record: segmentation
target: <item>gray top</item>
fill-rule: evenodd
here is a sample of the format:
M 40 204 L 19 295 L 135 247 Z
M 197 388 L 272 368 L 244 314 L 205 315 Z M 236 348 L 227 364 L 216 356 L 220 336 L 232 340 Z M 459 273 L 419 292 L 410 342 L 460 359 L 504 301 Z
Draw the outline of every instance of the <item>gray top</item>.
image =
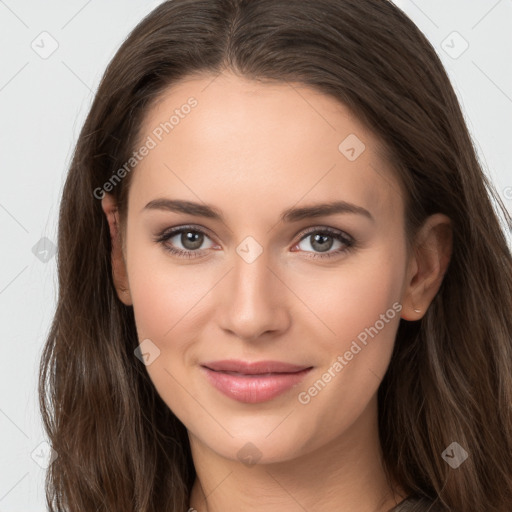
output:
M 445 512 L 446 510 L 443 506 L 443 508 L 435 503 L 425 498 L 421 498 L 409 497 L 400 502 L 399 504 L 392 508 L 389 512 Z

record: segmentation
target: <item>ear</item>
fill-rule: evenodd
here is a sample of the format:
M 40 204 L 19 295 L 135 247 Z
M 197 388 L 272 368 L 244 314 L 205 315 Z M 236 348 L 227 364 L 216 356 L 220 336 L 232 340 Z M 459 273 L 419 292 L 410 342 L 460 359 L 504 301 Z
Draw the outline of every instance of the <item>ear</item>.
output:
M 111 257 L 113 281 L 119 298 L 125 305 L 132 305 L 125 260 L 124 259 L 121 234 L 117 204 L 111 194 L 105 193 L 101 202 L 102 208 L 107 218 L 110 230 L 112 251 Z
M 440 288 L 451 258 L 453 241 L 451 220 L 445 215 L 439 213 L 428 217 L 416 236 L 412 253 L 409 260 L 408 271 L 402 301 L 403 307 L 401 317 L 406 320 L 419 320 L 425 313 Z

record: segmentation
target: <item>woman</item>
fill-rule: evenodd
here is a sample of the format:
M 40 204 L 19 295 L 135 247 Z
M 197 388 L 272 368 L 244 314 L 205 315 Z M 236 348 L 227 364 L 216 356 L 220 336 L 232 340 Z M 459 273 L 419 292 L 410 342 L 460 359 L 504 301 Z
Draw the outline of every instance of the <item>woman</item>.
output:
M 40 391 L 43 420 L 57 457 L 47 472 L 47 498 L 51 511 L 228 511 L 232 510 L 445 511 L 509 511 L 512 504 L 512 260 L 498 214 L 510 230 L 512 221 L 479 164 L 455 94 L 434 49 L 413 23 L 392 3 L 381 0 L 175 0 L 161 4 L 135 28 L 108 66 L 81 133 L 63 193 L 59 229 L 59 300 L 41 363 Z

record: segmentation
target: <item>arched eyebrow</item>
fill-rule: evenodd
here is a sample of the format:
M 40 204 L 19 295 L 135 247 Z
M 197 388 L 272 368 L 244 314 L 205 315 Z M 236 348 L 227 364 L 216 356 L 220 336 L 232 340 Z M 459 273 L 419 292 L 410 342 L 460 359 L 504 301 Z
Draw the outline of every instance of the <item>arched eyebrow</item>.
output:
M 374 222 L 376 221 L 369 211 L 362 207 L 354 204 L 343 201 L 335 201 L 333 202 L 323 203 L 302 207 L 292 207 L 283 211 L 280 216 L 280 221 L 288 223 L 296 222 L 305 219 L 346 213 L 362 215 Z M 157 198 L 146 204 L 142 211 L 153 210 L 162 210 L 180 213 L 184 213 L 189 215 L 208 218 L 226 223 L 224 217 L 219 210 L 212 206 L 205 203 L 200 203 L 184 200 L 161 198 Z

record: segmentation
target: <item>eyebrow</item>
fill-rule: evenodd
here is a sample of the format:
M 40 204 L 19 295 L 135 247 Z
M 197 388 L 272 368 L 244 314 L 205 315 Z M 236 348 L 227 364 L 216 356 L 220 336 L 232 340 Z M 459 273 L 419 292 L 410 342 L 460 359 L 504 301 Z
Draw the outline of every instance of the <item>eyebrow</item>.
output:
M 280 217 L 280 221 L 289 223 L 299 221 L 303 219 L 346 213 L 362 215 L 374 222 L 376 221 L 369 211 L 362 207 L 354 204 L 343 201 L 333 201 L 335 202 L 322 203 L 305 207 L 295 207 L 289 208 L 283 211 Z M 142 211 L 153 210 L 161 210 L 188 214 L 193 216 L 204 217 L 224 222 L 224 218 L 221 212 L 211 205 L 183 200 L 159 198 L 151 201 L 144 207 Z

